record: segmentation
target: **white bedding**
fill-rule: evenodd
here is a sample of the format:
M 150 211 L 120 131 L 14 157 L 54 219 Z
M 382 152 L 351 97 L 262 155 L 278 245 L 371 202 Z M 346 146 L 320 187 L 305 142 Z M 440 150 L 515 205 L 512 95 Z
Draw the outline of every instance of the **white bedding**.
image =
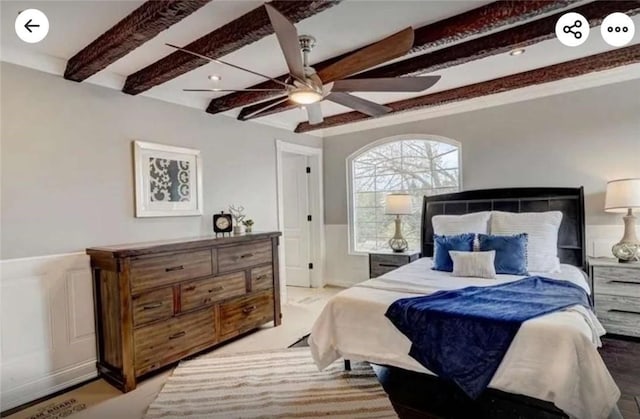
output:
M 493 388 L 552 402 L 572 417 L 583 419 L 608 417 L 620 396 L 620 392 L 597 351 L 604 329 L 590 310 L 578 306 L 553 313 L 524 322 L 489 385 Z M 408 355 L 411 343 L 384 315 L 390 304 L 401 298 L 429 294 L 438 290 L 462 288 L 469 286 L 487 286 L 513 281 L 524 277 L 511 275 L 500 275 L 495 279 L 453 277 L 450 273 L 431 270 L 432 262 L 430 258 L 422 258 L 378 278 L 365 281 L 334 296 L 327 304 L 313 326 L 309 342 L 314 359 L 321 370 L 340 358 L 359 360 L 421 372 L 432 373 Z M 560 272 L 538 275 L 570 281 L 590 291 L 584 275 L 577 267 L 562 264 Z

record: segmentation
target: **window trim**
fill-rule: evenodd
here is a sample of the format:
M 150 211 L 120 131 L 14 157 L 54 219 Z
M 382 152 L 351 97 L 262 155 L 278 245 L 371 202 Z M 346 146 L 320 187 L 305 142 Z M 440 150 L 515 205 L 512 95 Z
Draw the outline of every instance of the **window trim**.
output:
M 442 142 L 457 147 L 458 159 L 459 188 L 461 191 L 463 186 L 462 153 L 462 145 L 460 142 L 444 136 L 428 134 L 402 134 L 383 138 L 373 141 L 351 153 L 346 159 L 346 170 L 347 174 L 346 178 L 348 225 L 347 223 L 348 235 L 348 255 L 361 256 L 368 256 L 371 252 L 355 250 L 354 233 L 354 198 L 352 189 L 353 181 L 353 161 L 362 154 L 374 148 L 387 143 L 404 140 L 422 140 Z

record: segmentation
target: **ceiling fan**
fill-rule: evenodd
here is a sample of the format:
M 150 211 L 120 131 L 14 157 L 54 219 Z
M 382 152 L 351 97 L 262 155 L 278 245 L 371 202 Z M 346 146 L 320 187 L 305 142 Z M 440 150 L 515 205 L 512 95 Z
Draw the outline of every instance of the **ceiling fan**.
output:
M 244 117 L 249 118 L 288 100 L 306 107 L 309 124 L 318 124 L 324 121 L 319 101 L 328 100 L 351 108 L 371 116 L 379 116 L 392 111 L 389 107 L 349 94 L 349 92 L 418 92 L 433 86 L 441 76 L 342 79 L 406 54 L 412 48 L 414 37 L 413 29 L 409 27 L 380 41 L 363 48 L 339 60 L 318 72 L 309 65 L 309 55 L 316 42 L 312 36 L 306 35 L 299 36 L 293 23 L 270 4 L 264 4 L 289 70 L 289 77 L 282 81 L 219 59 L 215 59 L 171 44 L 165 44 L 176 49 L 210 61 L 229 66 L 270 80 L 282 86 L 278 89 L 182 89 L 189 92 L 237 92 L 260 91 L 280 92 L 283 97 Z

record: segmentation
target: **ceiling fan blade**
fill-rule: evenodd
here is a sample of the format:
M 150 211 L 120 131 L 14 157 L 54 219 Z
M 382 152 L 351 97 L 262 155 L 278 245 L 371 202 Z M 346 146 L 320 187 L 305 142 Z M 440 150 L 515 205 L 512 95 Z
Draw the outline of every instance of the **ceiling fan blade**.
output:
M 185 53 L 213 62 L 220 64 L 226 65 L 236 69 L 250 73 L 264 78 L 270 80 L 283 86 L 288 87 L 288 85 L 280 80 L 271 77 L 254 71 L 219 59 L 215 59 L 202 54 L 197 53 L 175 45 L 167 43 L 165 45 Z
M 262 112 L 271 108 L 279 104 L 288 100 L 289 98 L 287 95 L 280 100 L 278 100 L 272 103 L 246 115 L 243 115 L 240 119 L 244 121 L 248 120 L 257 115 Z
M 306 109 L 308 117 L 309 124 L 313 125 L 322 123 L 324 120 L 320 104 L 320 102 L 316 102 L 308 105 L 306 105 Z
M 348 79 L 338 80 L 334 82 L 331 91 L 336 92 L 419 92 L 427 89 L 433 86 L 442 77 L 438 76 L 424 76 L 422 77 L 377 78 L 357 79 Z
M 282 89 L 224 89 L 210 88 L 208 89 L 182 89 L 183 91 L 188 92 L 280 92 L 285 93 L 286 91 Z
M 269 4 L 264 4 L 265 7 L 289 69 L 290 74 L 301 81 L 305 80 L 305 75 L 297 31 L 292 22 L 283 15 L 275 8 Z
M 339 92 L 332 92 L 324 99 L 349 107 L 367 115 L 374 116 L 380 116 L 392 111 L 391 108 L 347 93 Z
M 380 41 L 365 47 L 319 71 L 318 74 L 323 83 L 335 81 L 360 72 L 398 57 L 405 55 L 412 48 L 414 40 L 414 33 L 413 28 L 409 27 Z

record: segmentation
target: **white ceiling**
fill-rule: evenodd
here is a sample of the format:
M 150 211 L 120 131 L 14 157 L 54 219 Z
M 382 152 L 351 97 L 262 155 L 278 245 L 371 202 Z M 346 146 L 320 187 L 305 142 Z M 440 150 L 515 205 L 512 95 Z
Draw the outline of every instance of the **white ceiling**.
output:
M 0 59 L 58 74 L 63 74 L 65 61 L 144 2 L 141 1 L 7 1 L 1 0 Z M 419 1 L 385 0 L 372 1 L 344 0 L 342 3 L 297 24 L 298 32 L 314 35 L 319 43 L 311 54 L 311 63 L 317 62 L 378 40 L 408 26 L 419 27 L 483 5 L 490 1 Z M 264 2 L 255 0 L 215 0 L 85 81 L 118 89 L 122 88 L 126 76 L 173 52 L 164 42 L 184 45 L 259 6 Z M 529 47 L 525 54 L 514 57 L 504 54 L 487 58 L 437 72 L 443 78 L 428 93 L 436 92 L 602 52 L 613 49 L 604 43 L 597 28 L 593 28 L 585 44 L 574 48 L 566 47 L 554 39 Z M 216 87 L 234 89 L 248 87 L 263 80 L 259 77 L 217 64 L 211 63 L 149 90 L 142 95 L 204 110 L 212 98 L 223 93 L 185 93 L 181 89 Z M 227 56 L 225 60 L 271 76 L 278 76 L 286 72 L 286 66 L 274 35 L 270 35 Z M 37 44 L 26 44 L 18 39 L 12 26 L 18 12 L 26 8 L 38 8 L 49 17 L 50 30 L 46 39 Z M 302 110 L 294 110 L 255 120 L 292 129 L 307 117 Z M 391 94 L 373 93 L 360 96 L 382 103 L 418 96 L 423 94 Z M 351 109 L 324 101 L 322 106 L 325 116 L 345 112 Z M 633 18 L 637 28 L 633 43 L 640 42 L 640 16 Z M 210 74 L 222 75 L 222 80 L 215 85 L 206 78 Z M 239 113 L 237 109 L 226 113 L 233 116 Z

